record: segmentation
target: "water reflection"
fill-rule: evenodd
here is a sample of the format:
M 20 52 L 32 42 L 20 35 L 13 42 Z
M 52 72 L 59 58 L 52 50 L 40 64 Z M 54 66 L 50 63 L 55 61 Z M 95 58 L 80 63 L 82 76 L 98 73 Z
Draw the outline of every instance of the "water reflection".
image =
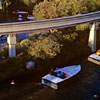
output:
M 8 12 L 2 13 L 0 12 L 2 16 L 0 18 L 0 23 L 6 23 L 17 22 L 24 21 L 28 21 L 27 16 L 22 15 L 24 16 L 20 15 L 21 16 L 22 20 L 18 20 L 19 16 L 19 15 L 14 15 L 14 14 L 10 12 L 9 14 Z

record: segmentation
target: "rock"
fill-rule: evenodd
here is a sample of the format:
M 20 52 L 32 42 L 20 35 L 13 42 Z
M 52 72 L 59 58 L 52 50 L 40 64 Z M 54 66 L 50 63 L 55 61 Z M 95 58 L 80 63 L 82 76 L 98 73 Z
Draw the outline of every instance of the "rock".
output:
M 0 57 L 3 59 L 5 59 L 5 56 Z
M 32 99 L 34 97 L 30 96 L 29 99 Z
M 92 96 L 96 98 L 99 96 L 95 94 L 95 95 Z
M 29 61 L 28 63 L 27 61 L 26 68 L 29 69 L 33 69 L 35 66 L 35 62 L 31 61 Z

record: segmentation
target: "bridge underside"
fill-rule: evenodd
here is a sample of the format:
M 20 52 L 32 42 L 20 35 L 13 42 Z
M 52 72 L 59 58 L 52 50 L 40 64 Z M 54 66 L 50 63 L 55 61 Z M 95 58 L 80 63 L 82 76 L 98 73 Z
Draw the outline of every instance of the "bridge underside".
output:
M 88 45 L 94 53 L 95 50 L 96 52 L 96 31 L 98 28 L 98 24 L 94 22 L 95 23 L 92 23 L 88 26 L 90 26 L 90 32 L 89 36 Z M 15 57 L 16 55 L 16 46 L 15 48 L 16 40 L 16 35 L 12 34 L 9 34 L 7 39 L 9 46 L 9 57 Z

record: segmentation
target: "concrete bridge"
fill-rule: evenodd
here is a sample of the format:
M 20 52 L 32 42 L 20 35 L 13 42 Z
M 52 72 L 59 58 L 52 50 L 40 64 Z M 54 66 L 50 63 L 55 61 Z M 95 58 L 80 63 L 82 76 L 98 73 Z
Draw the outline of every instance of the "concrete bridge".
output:
M 90 25 L 90 32 L 88 44 L 92 51 L 95 51 L 96 49 L 96 31 L 98 28 L 97 22 L 100 20 L 100 11 L 96 11 L 98 12 L 94 12 L 80 15 L 72 16 L 61 18 L 48 19 L 35 21 L 29 21 L 19 22 L 5 23 L 1 23 L 0 26 L 0 34 L 9 34 L 8 38 L 7 39 L 9 46 L 9 57 L 15 57 L 16 55 L 16 51 L 15 47 L 16 41 L 16 35 L 14 34 L 19 34 L 23 32 L 29 32 L 34 31 L 32 32 L 42 30 L 46 29 L 46 30 L 50 29 L 59 28 L 70 27 L 75 26 L 80 24 L 89 23 Z

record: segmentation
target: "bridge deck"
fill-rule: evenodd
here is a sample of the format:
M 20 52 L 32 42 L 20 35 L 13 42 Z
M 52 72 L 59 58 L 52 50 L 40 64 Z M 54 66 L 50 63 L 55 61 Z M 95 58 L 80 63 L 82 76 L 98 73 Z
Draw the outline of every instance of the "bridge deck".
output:
M 90 13 L 79 15 L 67 17 L 61 18 L 48 19 L 35 21 L 29 21 L 19 22 L 5 23 L 1 23 L 0 26 L 0 34 L 9 34 L 16 33 L 16 34 L 18 33 L 27 32 L 39 30 L 49 29 L 56 28 L 61 28 L 75 26 L 79 24 L 88 23 L 98 21 L 100 20 L 100 11 L 95 12 L 91 13 Z

